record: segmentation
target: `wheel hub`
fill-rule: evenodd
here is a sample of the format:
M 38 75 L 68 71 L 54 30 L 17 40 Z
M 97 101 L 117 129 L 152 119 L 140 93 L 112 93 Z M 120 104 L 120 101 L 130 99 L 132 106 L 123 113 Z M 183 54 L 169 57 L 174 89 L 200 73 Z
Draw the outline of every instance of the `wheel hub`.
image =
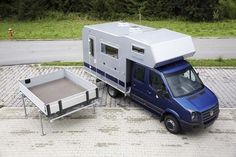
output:
M 166 121 L 166 126 L 167 126 L 169 130 L 174 131 L 176 127 L 176 126 L 173 120 L 169 119 Z
M 114 96 L 115 95 L 115 91 L 111 86 L 109 89 L 109 93 Z

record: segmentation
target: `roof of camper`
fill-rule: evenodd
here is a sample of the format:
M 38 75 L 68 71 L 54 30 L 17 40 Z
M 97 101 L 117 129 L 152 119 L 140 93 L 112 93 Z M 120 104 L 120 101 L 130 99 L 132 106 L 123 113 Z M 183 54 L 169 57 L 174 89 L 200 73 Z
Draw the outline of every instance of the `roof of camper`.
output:
M 174 40 L 181 38 L 189 37 L 190 36 L 180 33 L 176 32 L 166 29 L 160 28 L 162 29 L 157 29 L 145 26 L 135 24 L 131 23 L 123 22 L 110 22 L 112 23 L 107 23 L 91 25 L 86 26 L 86 27 L 94 30 L 101 31 L 105 33 L 110 34 L 115 36 L 126 37 L 142 43 L 152 45 L 150 44 L 155 44 L 167 41 Z

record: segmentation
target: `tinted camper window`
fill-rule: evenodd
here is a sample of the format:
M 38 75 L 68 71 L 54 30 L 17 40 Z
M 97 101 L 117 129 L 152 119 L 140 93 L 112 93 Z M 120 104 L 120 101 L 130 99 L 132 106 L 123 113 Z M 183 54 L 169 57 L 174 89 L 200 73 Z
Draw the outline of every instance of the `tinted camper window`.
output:
M 132 45 L 132 51 L 142 54 L 144 54 L 144 49 L 136 46 Z
M 94 40 L 91 38 L 89 38 L 89 51 L 92 57 L 93 55 L 94 57 Z
M 140 81 L 144 82 L 145 71 L 144 67 L 138 66 L 137 66 L 135 70 L 135 74 L 134 75 L 135 79 L 139 80 Z
M 101 51 L 106 54 L 118 59 L 118 49 L 116 48 L 102 43 L 101 46 Z

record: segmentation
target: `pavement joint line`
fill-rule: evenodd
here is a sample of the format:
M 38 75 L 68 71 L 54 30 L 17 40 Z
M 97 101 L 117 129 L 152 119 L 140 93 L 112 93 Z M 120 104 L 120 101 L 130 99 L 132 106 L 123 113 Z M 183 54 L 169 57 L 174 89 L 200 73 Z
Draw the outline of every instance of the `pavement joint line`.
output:
M 218 108 L 221 110 L 236 110 L 236 108 Z
M 236 69 L 236 67 L 232 66 L 227 67 L 229 66 L 193 66 L 194 68 L 201 69 Z

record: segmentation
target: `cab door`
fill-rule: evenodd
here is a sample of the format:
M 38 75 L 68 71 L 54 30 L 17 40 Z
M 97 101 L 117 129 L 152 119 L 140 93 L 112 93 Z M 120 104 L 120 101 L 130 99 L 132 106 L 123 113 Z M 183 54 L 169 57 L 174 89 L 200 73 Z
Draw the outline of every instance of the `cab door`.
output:
M 135 63 L 133 65 L 132 75 L 131 88 L 131 97 L 133 97 L 133 99 L 143 104 L 146 98 L 146 94 L 147 84 L 146 78 L 147 68 L 139 64 Z
M 156 112 L 161 114 L 163 111 L 171 105 L 171 102 L 170 97 L 165 87 L 164 83 L 160 74 L 159 74 L 154 70 L 150 70 L 148 76 L 148 84 L 147 95 L 147 99 L 149 102 L 153 110 L 157 111 Z M 163 94 L 161 95 L 157 95 L 158 91 L 163 91 Z

